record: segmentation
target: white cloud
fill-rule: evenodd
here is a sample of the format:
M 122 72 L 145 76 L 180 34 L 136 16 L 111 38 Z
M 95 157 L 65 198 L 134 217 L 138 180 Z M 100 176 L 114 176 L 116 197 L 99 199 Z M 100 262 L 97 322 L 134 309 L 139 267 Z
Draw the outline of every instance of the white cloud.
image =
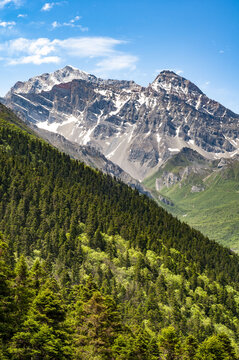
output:
M 44 63 L 59 63 L 61 59 L 69 57 L 86 58 L 102 58 L 102 60 L 97 62 L 96 66 L 99 71 L 107 71 L 127 69 L 134 70 L 138 59 L 136 56 L 120 52 L 116 48 L 116 46 L 127 43 L 124 41 L 107 37 L 76 37 L 62 40 L 58 39 L 51 40 L 47 38 L 29 39 L 23 38 L 19 38 L 0 44 L 0 57 L 2 52 L 6 56 L 5 59 L 9 65 L 26 64 L 30 64 L 30 63 L 38 65 Z
M 174 72 L 178 75 L 181 75 L 185 72 L 182 70 L 177 70 Z
M 9 61 L 9 65 L 29 64 L 33 64 L 38 65 L 45 63 L 58 63 L 62 60 L 59 57 L 55 56 L 47 56 L 43 57 L 40 55 L 30 55 L 32 56 L 27 56 L 16 59 L 12 59 Z
M 121 55 L 117 55 L 111 56 L 97 63 L 97 68 L 98 66 L 99 71 L 105 71 L 120 70 L 128 68 L 129 69 L 133 70 L 137 67 L 135 65 L 138 60 L 137 56 L 123 54 Z
M 20 5 L 21 1 L 19 0 L 0 0 L 0 8 L 3 8 L 7 5 L 12 3 L 13 4 L 17 6 Z
M 88 57 L 92 58 L 97 57 L 105 57 L 111 54 L 114 54 L 115 51 L 114 46 L 125 43 L 124 41 L 119 40 L 111 38 L 103 37 L 82 37 L 80 38 L 70 38 L 63 40 L 54 40 L 54 44 L 65 51 L 71 56 L 84 57 Z
M 66 3 L 66 1 L 61 1 L 63 2 L 54 2 L 48 3 L 48 2 L 44 4 L 42 8 L 41 7 L 41 11 L 49 11 L 55 6 L 57 6 L 62 5 Z
M 26 18 L 27 16 L 27 14 L 18 14 L 18 16 L 16 17 L 21 18 Z
M 8 28 L 9 29 L 14 28 L 12 27 L 16 25 L 17 24 L 13 21 L 6 21 L 8 22 L 4 21 L 0 21 L 0 27 L 4 28 Z
M 23 38 L 17 38 L 19 39 L 11 40 L 8 42 L 9 48 L 9 52 L 13 54 L 16 53 L 16 54 L 25 53 L 31 55 L 36 55 L 45 56 L 53 52 L 55 49 L 53 42 L 46 38 L 40 38 L 35 40 L 31 40 Z
M 79 16 L 75 16 L 74 18 L 70 20 L 70 23 L 74 23 L 82 18 Z
M 52 24 L 52 27 L 55 28 L 66 26 L 67 27 L 78 28 L 83 32 L 88 31 L 88 28 L 86 27 L 84 27 L 80 24 L 78 22 L 81 18 L 80 16 L 76 16 L 68 22 L 60 23 L 56 21 L 55 20 Z
M 52 9 L 55 4 L 56 3 L 45 3 L 43 7 L 42 6 L 41 11 L 48 11 Z
M 54 28 L 56 28 L 60 26 L 62 25 L 60 24 L 56 21 L 55 20 L 52 24 L 53 29 Z

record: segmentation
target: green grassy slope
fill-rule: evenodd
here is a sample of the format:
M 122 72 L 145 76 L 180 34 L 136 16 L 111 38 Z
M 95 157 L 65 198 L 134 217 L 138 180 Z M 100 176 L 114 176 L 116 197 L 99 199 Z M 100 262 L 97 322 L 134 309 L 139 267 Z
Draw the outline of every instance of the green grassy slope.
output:
M 226 167 L 219 169 L 212 165 L 197 174 L 193 173 L 178 183 L 170 187 L 164 187 L 158 192 L 155 187 L 155 181 L 163 175 L 163 169 L 144 181 L 144 183 L 153 193 L 158 200 L 159 193 L 174 203 L 174 206 L 170 206 L 163 203 L 160 204 L 174 215 L 199 230 L 205 235 L 214 240 L 224 245 L 229 247 L 235 251 L 239 251 L 239 161 L 235 160 Z M 180 165 L 175 160 L 168 163 L 165 168 L 171 172 L 178 173 L 183 167 L 187 166 L 188 161 Z M 198 192 L 192 192 L 192 185 L 203 186 L 205 190 Z

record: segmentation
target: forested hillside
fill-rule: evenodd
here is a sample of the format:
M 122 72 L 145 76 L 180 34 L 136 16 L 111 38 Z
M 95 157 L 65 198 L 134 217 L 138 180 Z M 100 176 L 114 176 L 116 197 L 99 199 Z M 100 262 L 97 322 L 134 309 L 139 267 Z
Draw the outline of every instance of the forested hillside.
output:
M 229 250 L 207 239 L 199 232 L 182 223 L 161 208 L 152 200 L 110 177 L 88 167 L 59 152 L 27 130 L 24 125 L 1 105 L 0 112 L 0 228 L 1 234 L 0 257 L 0 358 L 7 359 L 182 359 L 237 359 L 239 332 L 239 258 Z

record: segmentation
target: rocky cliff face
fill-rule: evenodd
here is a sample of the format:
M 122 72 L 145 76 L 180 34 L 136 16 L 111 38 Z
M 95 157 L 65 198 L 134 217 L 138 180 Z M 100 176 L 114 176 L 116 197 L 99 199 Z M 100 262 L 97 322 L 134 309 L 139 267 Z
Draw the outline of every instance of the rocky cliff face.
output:
M 165 188 L 170 188 L 177 184 L 178 184 L 181 189 L 182 184 L 191 184 L 191 180 L 193 179 L 191 190 L 191 192 L 197 192 L 204 191 L 205 188 L 203 184 L 202 180 L 217 170 L 220 160 L 210 160 L 205 158 L 199 154 L 195 151 L 189 148 L 183 148 L 179 153 L 174 155 L 164 163 L 158 172 L 154 174 L 155 180 L 155 189 L 159 192 Z M 223 166 L 227 166 L 229 159 L 223 159 Z
M 177 153 L 184 147 L 193 149 L 208 158 L 234 157 L 239 151 L 239 115 L 235 114 L 215 101 L 211 100 L 194 84 L 170 71 L 162 71 L 149 86 L 145 88 L 129 81 L 105 80 L 99 79 L 94 76 L 68 66 L 52 74 L 45 74 L 32 79 L 24 83 L 17 83 L 5 97 L 5 104 L 18 113 L 23 118 L 33 123 L 40 128 L 55 132 L 80 145 L 89 145 L 102 152 L 107 159 L 118 165 L 125 171 L 135 178 L 141 180 L 158 169 L 168 158 Z
M 93 147 L 86 145 L 79 145 L 68 140 L 59 134 L 50 132 L 46 130 L 41 129 L 34 125 L 27 123 L 40 137 L 45 139 L 49 143 L 61 151 L 71 156 L 72 158 L 77 159 L 83 162 L 87 165 L 96 169 L 98 169 L 107 174 L 108 174 L 125 183 L 131 187 L 138 190 L 139 192 L 148 196 L 152 197 L 150 192 L 138 181 L 132 177 L 117 165 L 112 162 L 106 158 L 103 154 Z

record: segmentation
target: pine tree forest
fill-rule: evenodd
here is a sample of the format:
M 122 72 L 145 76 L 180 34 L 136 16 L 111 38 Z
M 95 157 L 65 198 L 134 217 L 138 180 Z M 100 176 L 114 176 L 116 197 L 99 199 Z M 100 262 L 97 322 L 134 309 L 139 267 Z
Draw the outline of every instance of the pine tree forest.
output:
M 130 188 L 121 182 L 63 154 L 39 138 L 9 110 L 0 104 L 0 359 L 27 360 L 87 360 L 136 360 L 169 360 L 180 359 L 228 360 L 239 359 L 239 257 L 230 250 L 224 248 L 178 220 L 161 208 L 151 199 Z

